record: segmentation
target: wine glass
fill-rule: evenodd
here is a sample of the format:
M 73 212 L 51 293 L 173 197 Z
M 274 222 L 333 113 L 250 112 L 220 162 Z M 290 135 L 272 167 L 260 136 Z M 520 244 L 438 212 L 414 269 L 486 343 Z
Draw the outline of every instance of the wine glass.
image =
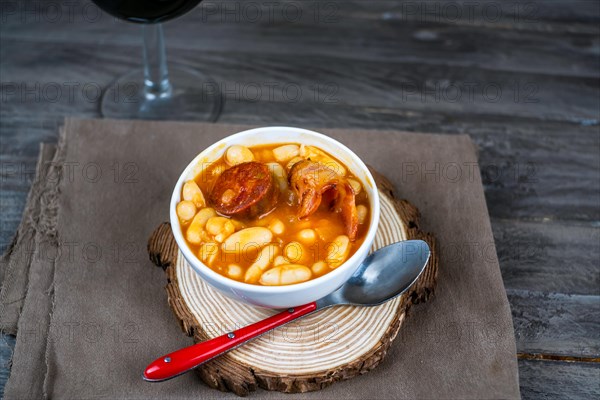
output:
M 124 20 L 142 24 L 143 38 L 143 69 L 135 70 L 118 78 L 104 91 L 101 102 L 101 112 L 104 117 L 122 119 L 191 120 L 215 121 L 221 112 L 222 100 L 218 85 L 207 75 L 186 66 L 173 66 L 167 68 L 166 55 L 162 22 L 179 16 L 191 10 L 202 0 L 93 0 L 100 8 L 112 15 Z

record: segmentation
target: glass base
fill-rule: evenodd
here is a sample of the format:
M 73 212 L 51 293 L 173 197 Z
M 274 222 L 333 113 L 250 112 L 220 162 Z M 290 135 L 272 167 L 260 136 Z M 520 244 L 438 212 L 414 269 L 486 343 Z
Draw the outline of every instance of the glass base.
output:
M 222 110 L 222 98 L 219 86 L 210 77 L 192 69 L 181 66 L 170 66 L 169 70 L 170 90 L 159 95 L 150 94 L 145 90 L 143 69 L 135 70 L 115 80 L 103 93 L 101 104 L 101 112 L 104 118 L 125 119 L 170 120 L 205 121 L 213 122 L 217 120 Z

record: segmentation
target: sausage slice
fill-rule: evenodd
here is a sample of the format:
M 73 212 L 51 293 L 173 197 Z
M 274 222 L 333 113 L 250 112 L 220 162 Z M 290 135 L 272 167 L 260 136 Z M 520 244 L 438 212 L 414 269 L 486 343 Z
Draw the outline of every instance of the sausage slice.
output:
M 278 193 L 274 179 L 267 165 L 257 162 L 246 162 L 232 167 L 224 171 L 216 180 L 210 195 L 210 200 L 214 207 L 220 214 L 245 218 L 251 218 L 263 215 L 271 211 L 276 205 L 278 198 Z

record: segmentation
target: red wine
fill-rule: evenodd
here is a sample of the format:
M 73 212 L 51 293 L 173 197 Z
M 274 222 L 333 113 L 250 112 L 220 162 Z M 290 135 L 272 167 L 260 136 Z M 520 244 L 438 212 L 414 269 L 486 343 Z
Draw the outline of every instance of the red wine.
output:
M 144 23 L 156 23 L 165 21 L 179 16 L 186 13 L 203 0 L 93 0 L 100 8 L 114 16 L 131 22 Z

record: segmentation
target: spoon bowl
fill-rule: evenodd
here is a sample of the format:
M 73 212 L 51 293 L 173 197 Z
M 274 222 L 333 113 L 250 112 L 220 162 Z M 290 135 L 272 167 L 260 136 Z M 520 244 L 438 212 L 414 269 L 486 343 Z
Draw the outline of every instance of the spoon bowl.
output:
M 421 240 L 411 240 L 394 243 L 377 250 L 369 255 L 345 284 L 329 295 L 316 301 L 317 307 L 322 308 L 342 304 L 364 306 L 373 306 L 381 304 L 394 298 L 405 292 L 420 276 L 429 259 L 431 253 L 428 244 Z

